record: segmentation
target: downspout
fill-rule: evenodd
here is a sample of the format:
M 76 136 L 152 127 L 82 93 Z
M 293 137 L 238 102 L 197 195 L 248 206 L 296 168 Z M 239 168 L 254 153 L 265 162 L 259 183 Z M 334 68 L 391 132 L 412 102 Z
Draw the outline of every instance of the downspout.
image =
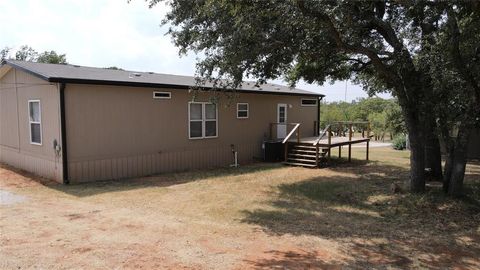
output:
M 319 98 L 318 96 L 317 107 L 317 127 L 316 134 L 319 135 L 320 135 L 320 129 L 321 131 L 320 124 L 320 104 L 323 98 L 321 95 Z
M 63 178 L 63 182 L 64 184 L 68 184 L 70 183 L 68 173 L 68 166 L 67 145 L 66 128 L 65 107 L 65 92 L 66 84 L 64 83 L 60 83 L 60 116 L 61 126 L 62 156 L 62 164 Z

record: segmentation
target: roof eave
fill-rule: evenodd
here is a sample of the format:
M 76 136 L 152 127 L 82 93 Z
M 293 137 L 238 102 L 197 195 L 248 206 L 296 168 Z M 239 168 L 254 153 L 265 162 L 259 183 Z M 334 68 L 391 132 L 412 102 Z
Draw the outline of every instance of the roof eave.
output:
M 74 78 L 52 77 L 47 80 L 50 82 L 63 83 L 78 84 L 101 85 L 124 86 L 134 87 L 157 88 L 183 89 L 187 90 L 192 88 L 192 86 L 173 84 L 154 83 L 136 82 L 122 81 L 100 80 L 80 79 Z M 324 97 L 324 94 L 314 93 L 295 93 L 266 91 L 246 90 L 238 90 L 226 89 L 230 92 L 237 91 L 243 93 L 268 94 L 279 95 L 302 96 L 310 96 Z M 213 90 L 213 87 L 198 87 L 204 91 Z
M 7 64 L 15 68 L 23 71 L 29 74 L 37 77 L 46 81 L 51 81 L 48 79 L 50 79 L 49 77 L 39 73 L 31 70 L 15 63 L 8 60 L 4 60 L 5 64 Z
M 39 73 L 8 60 L 3 60 L 2 63 L 4 65 L 9 65 L 48 82 L 57 83 L 89 84 L 90 85 L 106 85 L 121 86 L 138 87 L 159 88 L 182 89 L 190 89 L 194 86 L 181 85 L 175 84 L 153 83 L 140 82 L 122 81 L 103 80 L 83 79 L 72 78 L 56 77 L 49 77 L 43 74 Z M 225 90 L 230 92 L 237 91 L 243 93 L 266 94 L 278 95 L 301 96 L 309 96 L 324 97 L 325 95 L 317 93 L 295 93 L 267 91 L 257 90 L 235 90 L 231 89 L 229 90 Z M 211 87 L 198 87 L 202 90 L 206 91 L 214 89 Z

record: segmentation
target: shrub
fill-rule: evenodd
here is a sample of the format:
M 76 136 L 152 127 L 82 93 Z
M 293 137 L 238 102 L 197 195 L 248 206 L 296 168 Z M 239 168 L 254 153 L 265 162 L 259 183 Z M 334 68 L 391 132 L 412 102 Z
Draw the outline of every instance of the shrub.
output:
M 392 142 L 392 145 L 393 149 L 398 150 L 402 150 L 406 149 L 406 136 L 402 134 L 395 136 Z

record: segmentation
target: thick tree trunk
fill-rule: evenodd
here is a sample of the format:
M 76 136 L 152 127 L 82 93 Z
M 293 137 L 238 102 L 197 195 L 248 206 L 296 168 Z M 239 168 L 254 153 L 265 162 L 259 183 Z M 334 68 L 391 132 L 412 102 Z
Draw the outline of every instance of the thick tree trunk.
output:
M 454 160 L 454 154 L 452 150 L 446 150 L 448 151 L 447 154 L 444 171 L 443 182 L 443 189 L 445 193 L 447 193 L 449 188 L 449 185 L 452 173 Z
M 465 172 L 466 165 L 467 161 L 467 150 L 470 132 L 470 130 L 465 129 L 461 129 L 458 134 L 455 145 L 451 168 L 451 174 L 450 179 L 448 183 L 448 190 L 447 192 L 449 195 L 458 197 L 463 195 L 463 183 Z
M 454 142 L 450 135 L 450 131 L 451 127 L 445 120 L 442 116 L 440 116 L 439 129 L 443 143 L 446 149 L 446 159 L 444 167 L 443 182 L 443 189 L 445 193 L 447 193 L 449 184 L 451 178 L 452 170 L 454 155 Z
M 426 119 L 425 128 L 425 167 L 431 169 L 431 175 L 434 180 L 441 181 L 442 179 L 442 173 L 441 154 L 440 145 L 438 135 L 436 131 L 436 125 L 431 117 L 427 117 L 430 119 Z
M 466 165 L 466 151 L 461 151 L 461 153 L 457 152 L 456 150 L 457 154 L 455 156 L 452 167 L 452 171 L 451 176 L 448 187 L 448 195 L 459 197 L 463 195 L 463 182 L 465 173 Z
M 406 120 L 409 132 L 408 136 L 409 138 L 411 152 L 410 157 L 410 165 L 411 169 L 410 176 L 410 191 L 416 193 L 425 191 L 425 146 L 424 141 L 423 128 L 419 121 L 418 116 L 414 115 L 408 115 Z

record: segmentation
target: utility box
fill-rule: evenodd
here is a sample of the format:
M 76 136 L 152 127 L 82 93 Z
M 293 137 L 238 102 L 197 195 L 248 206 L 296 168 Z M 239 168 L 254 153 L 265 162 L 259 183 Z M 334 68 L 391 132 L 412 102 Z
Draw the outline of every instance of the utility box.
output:
M 284 149 L 285 145 L 280 141 L 265 141 L 263 147 L 264 145 L 264 160 L 267 162 L 279 162 L 284 161 Z

